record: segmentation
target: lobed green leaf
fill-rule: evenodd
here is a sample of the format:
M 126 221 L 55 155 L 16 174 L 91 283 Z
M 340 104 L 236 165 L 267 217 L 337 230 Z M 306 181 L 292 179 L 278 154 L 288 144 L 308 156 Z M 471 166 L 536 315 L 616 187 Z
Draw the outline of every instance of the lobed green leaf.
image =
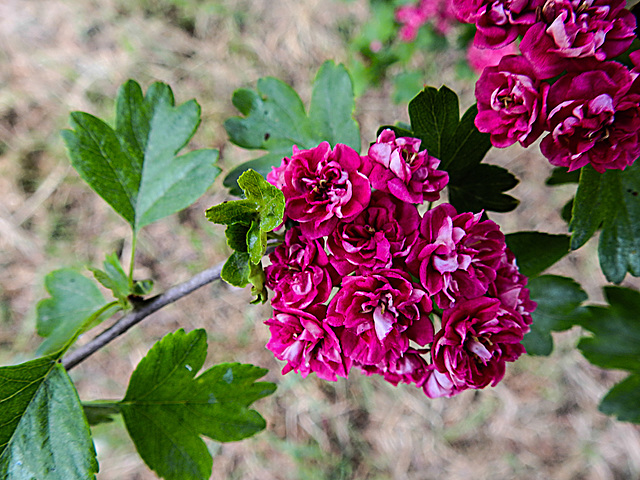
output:
M 235 363 L 217 365 L 194 377 L 204 364 L 207 349 L 206 334 L 203 329 L 186 333 L 181 329 L 157 342 L 140 363 L 132 375 L 125 397 L 119 404 L 127 428 L 140 455 L 147 464 L 163 478 L 170 480 L 207 480 L 211 475 L 212 457 L 200 436 L 204 435 L 212 439 L 223 442 L 238 440 L 248 437 L 264 429 L 265 421 L 256 411 L 248 408 L 253 402 L 270 394 L 275 390 L 275 385 L 267 382 L 255 382 L 268 371 L 254 366 Z
M 145 226 L 189 206 L 207 190 L 221 170 L 214 165 L 218 157 L 217 150 L 197 150 L 182 156 L 176 156 L 193 136 L 200 122 L 200 106 L 193 100 L 175 107 L 173 94 L 169 86 L 161 83 L 152 84 L 145 97 L 136 81 L 130 80 L 119 89 L 116 105 L 116 126 L 115 130 L 101 120 L 83 112 L 72 112 L 70 122 L 72 129 L 61 132 L 73 166 L 93 190 L 97 193 L 131 224 L 134 231 L 138 231 Z
M 570 278 L 553 275 L 543 275 L 529 280 L 527 287 L 530 291 L 530 298 L 537 303 L 537 309 L 531 314 L 533 321 L 530 332 L 525 335 L 523 343 L 528 353 L 534 355 L 549 355 L 553 349 L 553 341 L 550 332 L 566 330 L 576 325 L 582 325 L 591 320 L 589 309 L 581 305 L 589 298 L 579 284 Z
M 607 394 L 601 402 L 599 406 L 599 410 L 608 415 L 615 415 L 621 421 L 625 421 L 640 424 L 640 374 L 633 374 L 614 386 Z
M 400 125 L 385 128 L 392 128 L 398 136 L 409 136 L 421 139 L 421 149 L 426 149 L 429 154 L 441 160 L 439 168 L 449 172 L 449 201 L 459 212 L 468 211 L 479 212 L 484 210 L 507 212 L 516 208 L 519 202 L 511 196 L 503 193 L 517 186 L 518 180 L 504 168 L 492 165 L 480 164 L 491 146 L 490 135 L 479 132 L 474 123 L 477 112 L 476 105 L 471 106 L 459 119 L 459 105 L 457 95 L 444 85 L 438 90 L 432 87 L 425 87 L 409 104 L 410 126 Z
M 231 189 L 231 193 L 239 195 L 240 189 L 236 183 L 241 174 L 250 168 L 265 176 L 275 166 L 279 165 L 284 157 L 290 156 L 294 145 L 301 149 L 313 148 L 327 140 L 333 147 L 338 143 L 347 144 L 359 152 L 360 146 L 360 133 L 357 123 L 353 118 L 355 104 L 352 80 L 344 66 L 328 61 L 322 65 L 314 81 L 310 107 L 308 116 L 299 95 L 289 86 L 280 80 L 269 77 L 258 80 L 256 91 L 248 89 L 241 89 L 234 92 L 232 102 L 244 117 L 233 117 L 226 120 L 224 125 L 231 142 L 243 148 L 267 150 L 268 154 L 238 166 L 231 171 L 224 180 L 224 185 Z
M 631 372 L 640 373 L 640 322 L 637 315 L 640 310 L 640 292 L 628 288 L 609 286 L 604 288 L 605 297 L 609 303 L 609 307 L 593 306 L 588 307 L 592 318 L 581 325 L 593 333 L 592 337 L 584 338 L 579 342 L 578 347 L 582 353 L 591 363 L 606 368 L 627 370 Z
M 625 170 L 609 170 L 601 175 L 590 166 L 582 167 L 580 181 L 573 206 L 571 223 L 569 229 L 572 233 L 571 248 L 576 249 L 585 244 L 598 228 L 602 228 L 598 249 L 600 266 L 608 281 L 619 284 L 628 272 L 635 276 L 640 275 L 640 164 L 636 162 Z
M 38 335 L 46 338 L 36 352 L 41 355 L 58 351 L 86 327 L 96 313 L 101 313 L 106 305 L 103 295 L 94 283 L 82 275 L 70 269 L 61 269 L 49 273 L 45 278 L 45 288 L 52 297 L 40 301 L 36 308 L 36 322 Z

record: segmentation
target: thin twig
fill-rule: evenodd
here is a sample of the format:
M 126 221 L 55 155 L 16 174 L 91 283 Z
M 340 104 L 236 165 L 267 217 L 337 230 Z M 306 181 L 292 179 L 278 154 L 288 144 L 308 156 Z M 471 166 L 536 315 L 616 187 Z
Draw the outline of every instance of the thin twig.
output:
M 97 336 L 93 340 L 64 357 L 62 362 L 64 367 L 69 370 L 75 366 L 138 323 L 148 316 L 167 305 L 174 302 L 205 285 L 219 279 L 223 265 L 219 264 L 196 275 L 190 279 L 169 289 L 165 292 L 142 303 L 131 312 L 123 317 L 112 326 Z

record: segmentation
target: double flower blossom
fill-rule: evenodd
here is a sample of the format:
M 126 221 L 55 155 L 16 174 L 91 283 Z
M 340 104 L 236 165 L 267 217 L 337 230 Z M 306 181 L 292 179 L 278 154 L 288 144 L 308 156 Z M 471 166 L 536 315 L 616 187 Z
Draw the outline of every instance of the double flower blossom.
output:
M 395 385 L 401 382 L 414 384 L 431 397 L 450 396 L 469 388 L 481 388 L 501 381 L 506 364 L 525 352 L 520 342 L 529 328 L 535 303 L 530 301 L 525 277 L 521 275 L 497 225 L 479 214 L 459 213 L 450 204 L 442 203 L 421 216 L 416 205 L 437 200 L 448 181 L 447 173 L 437 169 L 440 161 L 419 150 L 420 141 L 412 138 L 397 138 L 391 130 L 384 130 L 365 156 L 340 143 L 332 150 L 326 142 L 311 150 L 297 150 L 269 174 L 268 181 L 282 189 L 286 201 L 284 242 L 270 255 L 271 265 L 266 268 L 267 286 L 275 292 L 272 300 L 273 317 L 266 322 L 272 336 L 267 346 L 279 359 L 288 362 L 282 372 L 295 371 L 305 376 L 312 372 L 327 381 L 346 376 L 355 366 L 367 374 L 378 374 Z M 439 328 L 434 327 L 433 312 L 440 318 Z
M 631 60 L 635 67 L 631 70 L 612 59 L 627 50 L 635 37 L 636 20 L 625 7 L 623 0 L 462 0 L 454 3 L 459 21 L 476 24 L 477 29 L 474 44 L 481 48 L 501 48 L 523 35 L 519 46 L 522 55 L 504 56 L 497 66 L 486 68 L 476 84 L 477 111 L 476 124 L 479 130 L 491 134 L 492 143 L 501 148 L 519 141 L 525 148 L 547 131 L 540 145 L 543 155 L 554 165 L 574 170 L 589 164 L 601 174 L 610 169 L 622 170 L 633 163 L 640 154 L 640 82 L 637 71 L 640 54 L 632 53 Z M 562 74 L 553 84 L 550 80 Z

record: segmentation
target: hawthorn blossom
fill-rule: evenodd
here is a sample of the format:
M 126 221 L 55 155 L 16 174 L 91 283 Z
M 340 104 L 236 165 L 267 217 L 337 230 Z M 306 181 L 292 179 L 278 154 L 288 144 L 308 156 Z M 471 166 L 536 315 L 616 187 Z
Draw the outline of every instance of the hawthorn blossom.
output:
M 396 11 L 395 15 L 396 21 L 402 25 L 399 33 L 402 41 L 409 42 L 415 40 L 418 31 L 420 27 L 430 21 L 432 22 L 435 30 L 442 35 L 446 34 L 456 22 L 455 15 L 453 9 L 453 2 L 450 0 L 420 0 L 419 4 L 410 4 L 399 7 Z
M 330 254 L 329 260 L 340 275 L 345 275 L 356 271 L 360 272 L 383 268 L 390 268 L 395 259 L 407 256 L 418 235 L 418 226 L 420 222 L 420 218 L 417 208 L 412 204 L 400 201 L 390 195 L 377 190 L 372 194 L 369 206 L 354 219 L 350 222 L 340 222 L 327 240 L 326 247 Z
M 490 385 L 494 386 L 503 378 L 505 371 L 505 363 L 516 360 L 525 351 L 521 343 L 524 333 L 519 322 L 513 313 L 503 308 L 499 300 L 485 296 L 461 302 L 444 311 L 441 330 L 436 333 L 432 348 L 432 357 L 434 366 L 441 375 L 438 379 L 442 389 L 446 391 L 449 387 L 445 379 L 449 379 L 456 389 L 474 388 L 479 389 Z
M 303 234 L 309 238 L 314 239 L 330 234 L 340 220 L 348 221 L 354 218 L 368 205 L 371 192 L 370 184 L 366 175 L 368 159 L 359 155 L 354 149 L 338 143 L 332 151 L 328 142 L 322 142 L 318 147 L 307 150 L 300 150 L 294 145 L 292 158 L 284 158 L 282 165 L 272 171 L 268 179 L 282 190 L 286 200 L 285 217 L 299 222 Z
M 426 352 L 410 348 L 400 356 L 390 355 L 377 365 L 360 365 L 362 372 L 368 375 L 377 374 L 383 376 L 386 381 L 396 386 L 400 383 L 413 384 L 420 388 L 426 382 L 433 367 L 427 363 L 426 359 L 422 354 Z
M 489 287 L 487 296 L 496 298 L 500 300 L 503 307 L 513 312 L 521 319 L 520 323 L 524 333 L 529 332 L 529 326 L 532 322 L 531 314 L 536 308 L 537 304 L 530 299 L 530 293 L 528 288 L 526 288 L 528 281 L 527 277 L 520 272 L 516 263 L 515 257 L 511 250 L 506 248 L 499 266 L 496 271 L 496 279 Z
M 634 76 L 623 65 L 616 62 L 597 63 L 597 69 L 584 72 L 570 73 L 560 78 L 550 89 L 547 102 L 549 134 L 542 140 L 540 147 L 543 154 L 553 165 L 567 167 L 571 172 L 590 163 L 597 172 L 603 173 L 610 168 L 622 170 L 633 163 L 640 154 L 640 83 L 634 81 Z
M 476 74 L 480 75 L 485 68 L 496 66 L 502 58 L 508 55 L 514 55 L 520 53 L 515 43 L 511 43 L 505 46 L 495 49 L 481 48 L 477 47 L 473 42 L 467 46 L 466 58 L 470 67 Z
M 433 340 L 433 326 L 428 315 L 432 308 L 431 301 L 424 291 L 412 284 L 410 277 L 406 272 L 396 269 L 383 269 L 360 276 L 351 276 L 344 278 L 341 288 L 329 303 L 326 323 L 334 327 L 344 327 L 340 336 L 344 355 L 359 365 L 377 365 L 386 358 L 401 356 L 409 347 L 410 340 L 422 347 Z
M 612 58 L 624 52 L 631 44 L 635 36 L 636 21 L 632 13 L 626 9 L 624 0 L 546 0 L 540 10 L 539 20 L 527 30 L 520 44 L 520 48 L 523 54 L 532 64 L 539 78 L 544 79 L 554 77 L 566 69 L 574 69 L 576 61 L 587 59 L 602 61 Z
M 475 92 L 477 101 L 478 113 L 474 122 L 480 131 L 491 134 L 491 141 L 494 146 L 502 148 L 508 147 L 517 141 L 526 148 L 542 134 L 546 121 L 546 100 L 549 88 L 548 83 L 537 80 L 531 65 L 524 57 L 517 55 L 510 55 L 502 58 L 497 66 L 486 68 L 476 83 Z
M 519 35 L 524 33 L 528 28 L 536 22 L 536 10 L 545 0 L 457 0 L 451 2 L 454 6 L 455 14 L 459 21 L 467 23 L 475 23 L 477 28 L 474 40 L 476 47 L 494 49 L 503 47 L 513 42 Z
M 395 132 L 390 129 L 384 129 L 380 134 L 376 142 L 369 147 L 368 156 L 371 162 L 371 168 L 370 179 L 372 187 L 378 190 L 389 193 L 401 200 L 409 203 L 420 204 L 426 201 L 435 201 L 439 199 L 440 192 L 448 182 L 448 175 L 445 171 L 437 170 L 441 160 L 428 155 L 427 150 L 419 151 L 421 141 L 417 138 L 407 137 L 396 138 Z
M 496 278 L 496 272 L 506 247 L 504 237 L 497 224 L 490 220 L 480 221 L 481 213 L 476 214 L 468 213 L 457 214 L 455 208 L 449 204 L 442 204 L 425 213 L 420 226 L 420 236 L 414 245 L 407 259 L 407 265 L 410 272 L 417 277 L 428 293 L 433 296 L 436 303 L 440 308 L 447 308 L 459 300 L 475 298 L 485 294 L 489 286 Z
M 274 309 L 273 317 L 264 323 L 269 326 L 271 337 L 266 346 L 279 359 L 287 362 L 281 373 L 283 374 L 293 371 L 305 377 L 311 372 L 315 372 L 318 377 L 327 380 L 335 381 L 338 376 L 346 377 L 350 368 L 350 362 L 342 356 L 340 345 L 336 332 L 323 321 L 326 315 L 326 306 L 316 305 L 305 310 L 285 307 Z
M 330 263 L 321 241 L 308 239 L 302 236 L 298 226 L 286 231 L 285 240 L 269 255 L 272 265 L 265 267 L 266 285 L 275 292 L 275 296 L 272 300 L 272 305 L 277 308 L 281 306 L 304 308 L 313 304 L 325 302 L 329 297 L 335 280 L 337 283 L 337 275 Z
M 430 398 L 451 397 L 467 389 L 465 385 L 458 386 L 453 382 L 449 373 L 445 372 L 439 372 L 432 363 L 422 384 L 422 387 L 425 394 Z

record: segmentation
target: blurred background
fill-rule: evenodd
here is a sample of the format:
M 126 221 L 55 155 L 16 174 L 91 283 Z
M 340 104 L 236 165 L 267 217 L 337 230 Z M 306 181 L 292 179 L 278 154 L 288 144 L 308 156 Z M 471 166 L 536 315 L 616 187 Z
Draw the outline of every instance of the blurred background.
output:
M 358 94 L 356 116 L 361 125 L 363 146 L 374 140 L 378 125 L 408 120 L 405 103 L 425 84 L 437 86 L 445 83 L 460 95 L 463 110 L 473 103 L 474 75 L 451 40 L 426 30 L 413 45 L 388 49 L 390 2 L 319 0 L 81 0 L 1 0 L 0 9 L 0 361 L 5 365 L 30 359 L 39 341 L 35 333 L 35 302 L 46 297 L 42 277 L 55 268 L 97 266 L 114 250 L 127 259 L 131 241 L 128 227 L 70 168 L 59 133 L 72 110 L 82 110 L 112 121 L 116 89 L 130 77 L 146 88 L 154 81 L 169 82 L 179 103 L 196 97 L 203 109 L 202 123 L 190 148 L 218 147 L 224 171 L 257 155 L 228 144 L 222 122 L 237 113 L 230 102 L 234 89 L 253 86 L 261 76 L 275 76 L 291 84 L 308 103 L 313 75 L 326 58 L 346 63 L 354 73 Z M 249 293 L 216 282 L 156 314 L 71 371 L 83 400 L 123 398 L 129 375 L 153 343 L 176 328 L 205 328 L 209 336 L 209 364 L 225 361 L 249 362 L 270 369 L 266 379 L 279 384 L 276 393 L 255 405 L 268 421 L 267 430 L 246 441 L 228 444 L 207 443 L 214 457 L 213 479 L 494 479 L 619 480 L 640 478 L 640 428 L 610 419 L 597 411 L 598 401 L 621 375 L 590 366 L 574 348 L 579 331 L 555 335 L 556 349 L 550 357 L 524 357 L 509 366 L 505 379 L 497 388 L 466 392 L 452 399 L 429 400 L 420 390 L 407 386 L 394 387 L 377 378 L 361 377 L 357 372 L 335 383 L 279 373 L 282 367 L 265 348 L 269 332 L 262 322 L 270 317 L 270 307 L 248 305 Z M 202 213 L 209 206 L 227 199 L 220 177 L 208 194 L 187 210 L 144 229 L 139 239 L 136 278 L 154 278 L 157 293 L 224 259 L 228 253 L 222 227 L 208 223 Z M 517 146 L 490 152 L 487 161 L 507 167 L 522 181 L 511 193 L 522 201 L 515 213 L 491 216 L 507 232 L 535 229 L 566 234 L 566 225 L 558 213 L 576 186 L 547 187 L 543 184 L 551 169 L 535 145 L 525 151 Z M 156 478 L 140 460 L 120 421 L 93 428 L 100 465 L 99 480 Z M 602 302 L 600 288 L 605 282 L 598 268 L 593 239 L 586 247 L 567 256 L 549 272 L 576 277 L 594 302 Z M 403 61 L 395 63 L 385 56 L 390 51 Z

